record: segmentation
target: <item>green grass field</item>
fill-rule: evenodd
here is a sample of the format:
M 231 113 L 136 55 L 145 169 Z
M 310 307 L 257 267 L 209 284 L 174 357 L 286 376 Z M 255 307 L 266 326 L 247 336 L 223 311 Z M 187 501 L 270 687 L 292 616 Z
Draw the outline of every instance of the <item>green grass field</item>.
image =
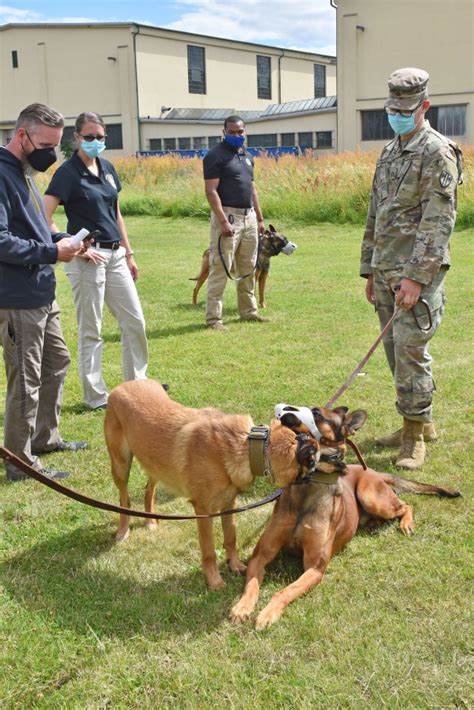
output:
M 431 346 L 438 392 L 434 403 L 440 442 L 430 445 L 428 462 L 416 478 L 461 489 L 463 497 L 453 501 L 405 495 L 414 508 L 416 532 L 412 538 L 403 537 L 392 523 L 373 536 L 360 532 L 344 552 L 332 560 L 323 583 L 287 609 L 280 622 L 265 632 L 255 632 L 252 621 L 237 628 L 230 624 L 227 613 L 243 591 L 243 580 L 226 571 L 223 550 L 218 551 L 227 587 L 215 593 L 205 588 L 194 522 L 163 522 L 151 536 L 137 519 L 127 542 L 115 545 L 116 515 L 97 511 L 61 497 L 34 481 L 12 484 L 0 479 L 2 513 L 0 627 L 0 707 L 5 708 L 245 708 L 471 708 L 474 702 L 469 663 L 472 644 L 472 483 L 474 418 L 472 272 L 474 256 L 472 231 L 457 231 L 452 238 L 453 267 L 447 278 L 448 303 L 444 321 Z M 267 286 L 268 324 L 239 323 L 233 283 L 227 286 L 225 304 L 226 333 L 204 329 L 204 288 L 197 309 L 191 306 L 192 281 L 209 238 L 204 220 L 127 217 L 127 225 L 141 273 L 138 287 L 146 316 L 150 350 L 149 376 L 171 385 L 170 395 L 183 404 L 199 407 L 211 405 L 252 415 L 256 423 L 269 423 L 276 402 L 324 405 L 366 352 L 378 334 L 376 315 L 364 299 L 364 282 L 357 276 L 361 229 L 353 226 L 307 225 L 270 220 L 299 246 L 294 255 L 274 258 Z M 117 503 L 102 432 L 103 412 L 84 412 L 77 372 L 74 311 L 68 282 L 58 266 L 58 292 L 64 332 L 73 360 L 65 388 L 61 430 L 64 439 L 87 439 L 91 447 L 83 453 L 43 457 L 45 465 L 73 470 L 70 486 L 95 497 Z M 374 447 L 373 438 L 398 426 L 392 382 L 380 348 L 339 403 L 369 410 L 369 420 L 356 438 L 370 466 L 392 472 L 391 452 Z M 258 610 L 281 588 L 301 574 L 301 561 L 282 554 L 268 569 Z M 120 336 L 115 322 L 107 313 L 104 324 L 104 372 L 111 388 L 121 382 Z M 243 559 L 248 559 L 271 511 L 267 507 L 238 516 L 238 540 Z M 189 504 L 158 491 L 159 512 L 191 512 Z M 133 505 L 141 508 L 145 478 L 136 464 L 130 478 Z M 255 501 L 270 491 L 261 480 L 239 502 Z M 5 379 L 2 367 L 0 389 L 4 399 Z M 220 549 L 222 535 L 215 524 Z

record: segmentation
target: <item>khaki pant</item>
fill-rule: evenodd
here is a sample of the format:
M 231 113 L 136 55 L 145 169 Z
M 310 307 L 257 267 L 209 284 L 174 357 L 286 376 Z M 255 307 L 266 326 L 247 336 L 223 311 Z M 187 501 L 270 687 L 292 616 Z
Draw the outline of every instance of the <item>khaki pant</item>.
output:
M 107 387 L 101 373 L 103 343 L 101 333 L 103 307 L 105 302 L 118 322 L 121 331 L 122 353 L 122 367 L 124 380 L 145 379 L 148 360 L 148 350 L 143 313 L 136 288 L 125 260 L 125 249 L 121 246 L 118 250 L 98 249 L 107 261 L 100 264 L 94 264 L 88 260 L 77 257 L 65 265 L 65 271 L 71 283 L 75 303 L 78 326 L 78 356 L 79 374 L 82 382 L 84 403 L 87 407 L 93 409 L 106 403 L 108 398 Z
M 417 303 L 413 310 L 400 309 L 391 328 L 383 340 L 386 356 L 394 378 L 397 397 L 396 408 L 402 416 L 417 421 L 430 422 L 432 418 L 432 396 L 436 388 L 431 369 L 432 358 L 428 350 L 428 344 L 439 326 L 443 316 L 445 300 L 444 291 L 444 280 L 447 270 L 443 267 L 430 285 L 423 286 L 420 297 L 429 303 L 433 326 L 427 331 L 420 330 L 415 321 L 412 310 L 416 313 L 420 325 L 425 329 L 429 324 L 424 305 Z M 401 270 L 374 270 L 374 288 L 376 307 L 382 329 L 394 312 L 395 298 L 393 289 L 401 280 Z
M 257 310 L 255 295 L 255 273 L 254 269 L 258 248 L 258 228 L 256 214 L 253 209 L 246 215 L 240 215 L 233 212 L 232 208 L 224 207 L 224 213 L 232 216 L 234 233 L 232 237 L 222 237 L 220 241 L 220 248 L 227 270 L 231 271 L 232 265 L 236 277 L 247 276 L 236 283 L 239 315 L 244 319 L 256 314 Z M 220 225 L 213 212 L 211 218 L 210 241 L 209 275 L 207 285 L 206 316 L 206 325 L 212 325 L 218 322 L 222 322 L 222 309 L 223 295 L 228 279 L 219 254 L 218 242 L 220 234 Z
M 7 379 L 4 433 L 5 446 L 20 458 L 36 468 L 41 468 L 41 461 L 32 454 L 32 449 L 41 450 L 53 449 L 60 440 L 58 427 L 63 385 L 70 362 L 70 357 L 60 328 L 58 304 L 54 302 L 46 306 L 36 309 L 0 309 L 0 321 L 3 350 Z

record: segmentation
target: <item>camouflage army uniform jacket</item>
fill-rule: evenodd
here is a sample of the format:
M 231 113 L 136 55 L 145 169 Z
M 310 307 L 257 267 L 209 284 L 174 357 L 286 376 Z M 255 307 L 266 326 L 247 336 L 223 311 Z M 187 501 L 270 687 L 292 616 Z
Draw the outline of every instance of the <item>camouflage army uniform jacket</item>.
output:
M 367 222 L 362 244 L 360 275 L 366 277 L 372 273 L 374 269 L 385 270 L 400 269 L 401 279 L 405 277 L 426 285 L 430 283 L 442 265 L 450 266 L 449 241 L 454 226 L 456 214 L 456 190 L 462 174 L 462 155 L 456 144 L 430 127 L 429 122 L 425 120 L 425 126 L 405 143 L 397 136 L 385 146 L 377 163 L 370 199 Z

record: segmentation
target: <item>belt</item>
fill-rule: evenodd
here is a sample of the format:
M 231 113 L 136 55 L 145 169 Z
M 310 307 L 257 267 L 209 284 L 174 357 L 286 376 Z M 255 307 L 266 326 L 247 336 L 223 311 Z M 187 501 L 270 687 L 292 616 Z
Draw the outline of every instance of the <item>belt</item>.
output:
M 223 209 L 239 215 L 247 215 L 251 212 L 252 212 L 254 208 L 252 207 L 244 208 L 240 208 L 223 206 Z
M 93 244 L 94 247 L 112 250 L 118 250 L 120 247 L 120 242 L 116 240 L 117 241 L 107 242 L 102 242 L 94 241 Z

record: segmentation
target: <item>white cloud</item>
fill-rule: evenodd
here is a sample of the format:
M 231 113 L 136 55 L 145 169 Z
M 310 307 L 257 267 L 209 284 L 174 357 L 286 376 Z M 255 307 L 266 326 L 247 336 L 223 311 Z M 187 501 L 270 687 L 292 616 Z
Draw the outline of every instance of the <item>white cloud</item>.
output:
M 0 5 L 0 24 L 5 24 L 23 22 L 39 22 L 42 15 L 29 9 L 24 10 L 5 5 L 6 6 Z
M 229 39 L 276 45 L 335 55 L 335 11 L 330 5 L 329 0 L 300 0 L 296 2 L 289 0 L 242 0 L 234 4 L 227 4 L 219 0 L 178 0 L 177 4 L 182 5 L 184 11 L 180 19 L 167 25 L 171 29 L 222 37 Z

